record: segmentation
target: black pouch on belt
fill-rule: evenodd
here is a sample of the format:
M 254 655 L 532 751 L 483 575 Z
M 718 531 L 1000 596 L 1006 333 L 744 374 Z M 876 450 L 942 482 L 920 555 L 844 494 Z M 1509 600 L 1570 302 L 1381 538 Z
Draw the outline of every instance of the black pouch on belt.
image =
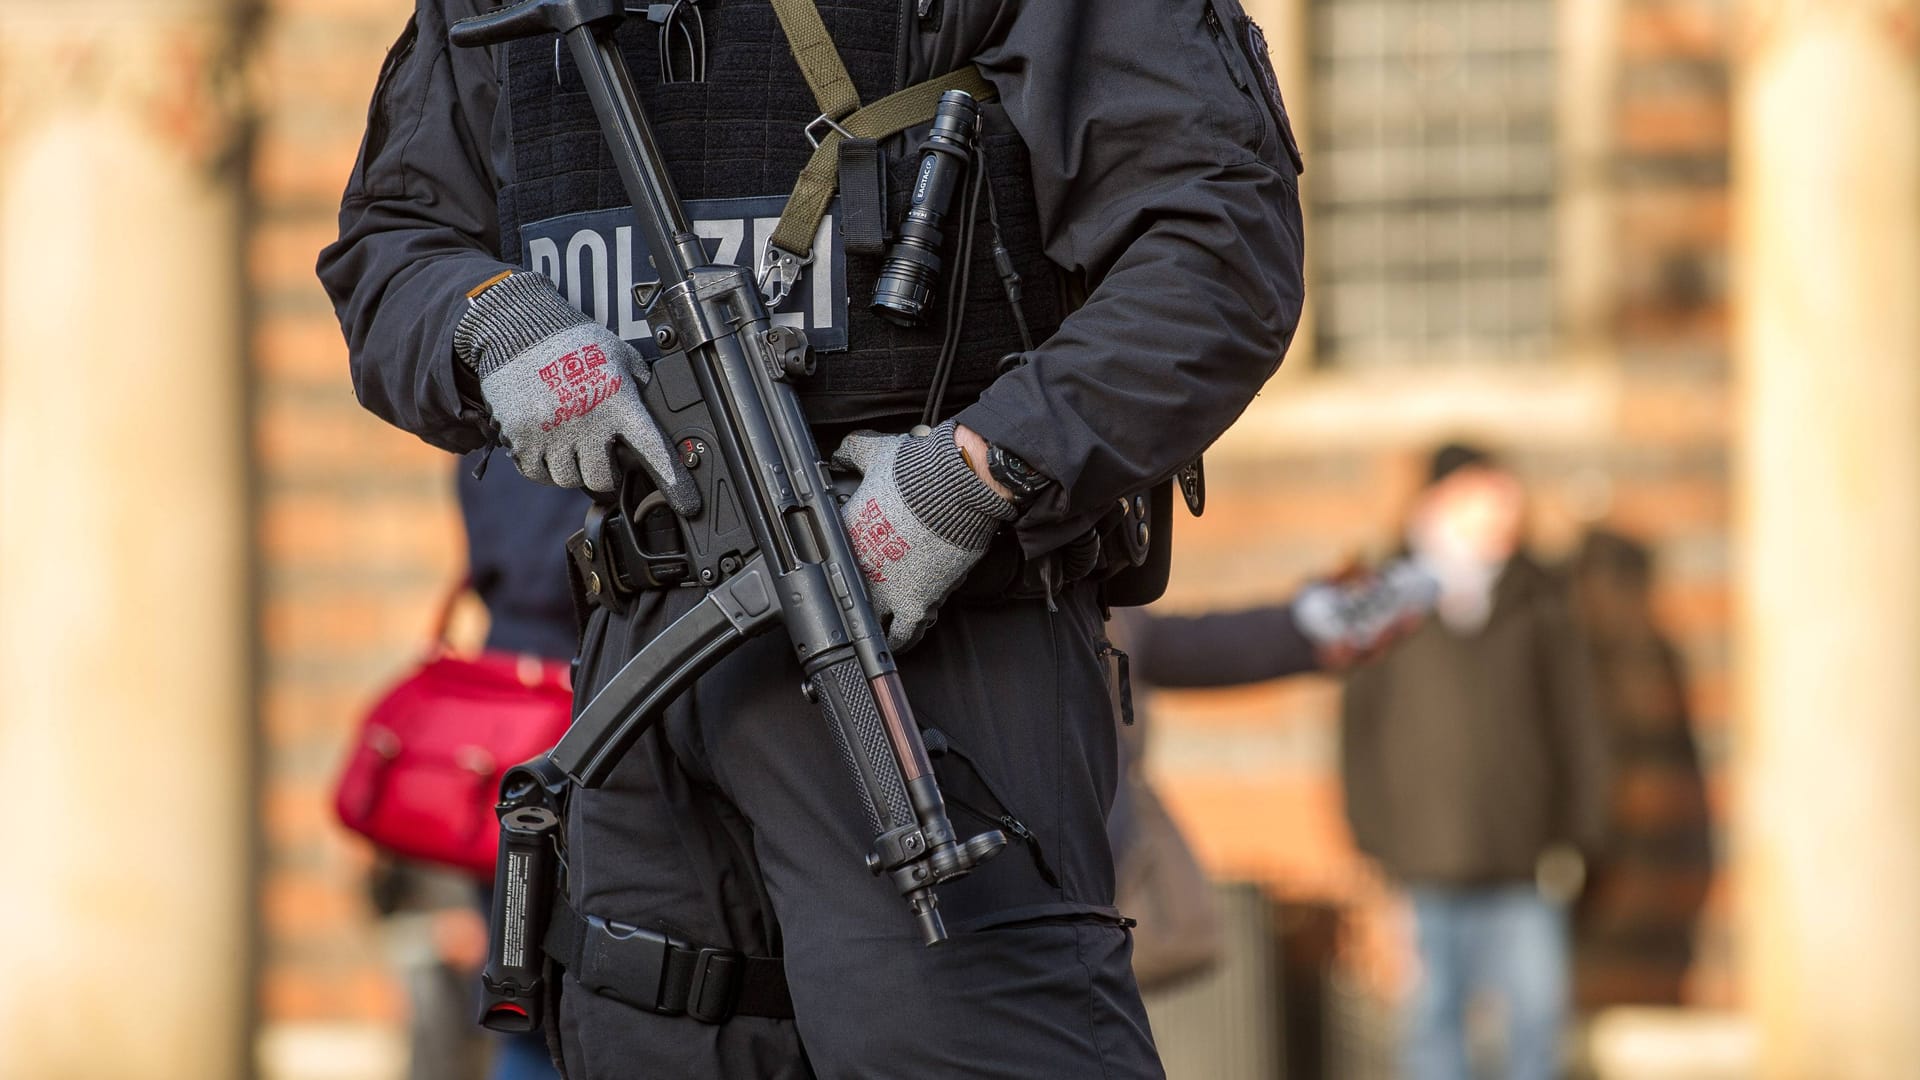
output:
M 1103 519 L 1098 528 L 1104 565 L 1098 573 L 1106 574 L 1103 589 L 1104 602 L 1113 608 L 1147 605 L 1164 594 L 1170 579 L 1173 487 L 1171 479 L 1124 499 L 1125 505 Z

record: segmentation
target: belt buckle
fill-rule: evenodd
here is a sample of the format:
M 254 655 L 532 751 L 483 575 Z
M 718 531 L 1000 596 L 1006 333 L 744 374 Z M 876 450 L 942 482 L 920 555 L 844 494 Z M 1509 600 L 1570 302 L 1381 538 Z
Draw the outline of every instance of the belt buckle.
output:
M 574 975 L 583 988 L 651 1012 L 672 1014 L 680 1011 L 663 1008 L 663 986 L 668 950 L 677 944 L 662 934 L 612 923 L 599 916 L 585 916 L 589 936 L 583 947 L 581 970 Z

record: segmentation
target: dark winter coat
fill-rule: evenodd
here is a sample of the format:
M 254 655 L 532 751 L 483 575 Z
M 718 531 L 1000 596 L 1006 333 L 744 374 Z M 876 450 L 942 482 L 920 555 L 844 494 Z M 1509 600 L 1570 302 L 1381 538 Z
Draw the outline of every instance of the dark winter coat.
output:
M 1489 622 L 1476 633 L 1462 634 L 1433 619 L 1349 677 L 1343 708 L 1343 767 L 1348 815 L 1357 845 L 1404 883 L 1465 885 L 1533 879 L 1537 857 L 1552 844 L 1566 841 L 1590 853 L 1602 843 L 1609 812 L 1608 738 L 1582 640 L 1563 584 L 1524 555 L 1513 559 L 1497 581 Z

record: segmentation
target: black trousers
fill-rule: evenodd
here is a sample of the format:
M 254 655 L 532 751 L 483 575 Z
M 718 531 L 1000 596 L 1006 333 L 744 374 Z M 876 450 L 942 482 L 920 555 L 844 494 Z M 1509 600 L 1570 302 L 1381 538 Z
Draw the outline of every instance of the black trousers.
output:
M 779 630 L 747 644 L 711 671 L 648 732 L 603 789 L 574 793 L 568 820 L 570 900 L 582 913 L 667 932 L 703 944 L 784 955 L 796 1016 L 792 1021 L 738 1016 L 718 1025 L 644 1012 L 565 980 L 558 1008 L 560 1040 L 569 1080 L 648 1078 L 904 1077 L 1151 1078 L 1163 1076 L 1132 973 L 1130 933 L 1113 909 L 1114 875 L 1104 822 L 1117 784 L 1116 734 L 1093 588 L 1080 586 L 1059 597 L 1057 612 L 1038 601 L 988 606 L 947 605 L 928 638 L 898 661 L 922 727 L 938 729 L 953 750 L 934 759 L 956 828 L 964 838 L 1009 813 L 1032 831 L 969 877 L 938 890 L 952 940 L 924 948 L 903 900 L 862 863 L 871 841 L 862 807 L 824 721 L 800 693 L 801 674 Z M 625 617 L 598 612 L 589 625 L 580 678 L 582 701 L 697 596 L 676 590 L 643 595 Z

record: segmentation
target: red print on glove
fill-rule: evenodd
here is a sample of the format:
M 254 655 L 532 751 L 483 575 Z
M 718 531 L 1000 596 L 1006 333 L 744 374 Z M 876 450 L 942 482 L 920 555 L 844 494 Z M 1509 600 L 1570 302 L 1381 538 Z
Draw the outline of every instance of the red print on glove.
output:
M 541 424 L 542 431 L 550 431 L 564 422 L 586 415 L 617 393 L 623 384 L 621 376 L 610 376 L 606 369 L 608 358 L 601 346 L 589 344 L 539 369 L 539 375 L 553 392 L 558 403 L 552 419 Z
M 874 584 L 883 583 L 887 580 L 884 570 L 886 563 L 899 561 L 909 552 L 910 544 L 895 529 L 875 499 L 869 499 L 856 515 L 849 528 L 849 532 L 857 558 L 866 577 Z

